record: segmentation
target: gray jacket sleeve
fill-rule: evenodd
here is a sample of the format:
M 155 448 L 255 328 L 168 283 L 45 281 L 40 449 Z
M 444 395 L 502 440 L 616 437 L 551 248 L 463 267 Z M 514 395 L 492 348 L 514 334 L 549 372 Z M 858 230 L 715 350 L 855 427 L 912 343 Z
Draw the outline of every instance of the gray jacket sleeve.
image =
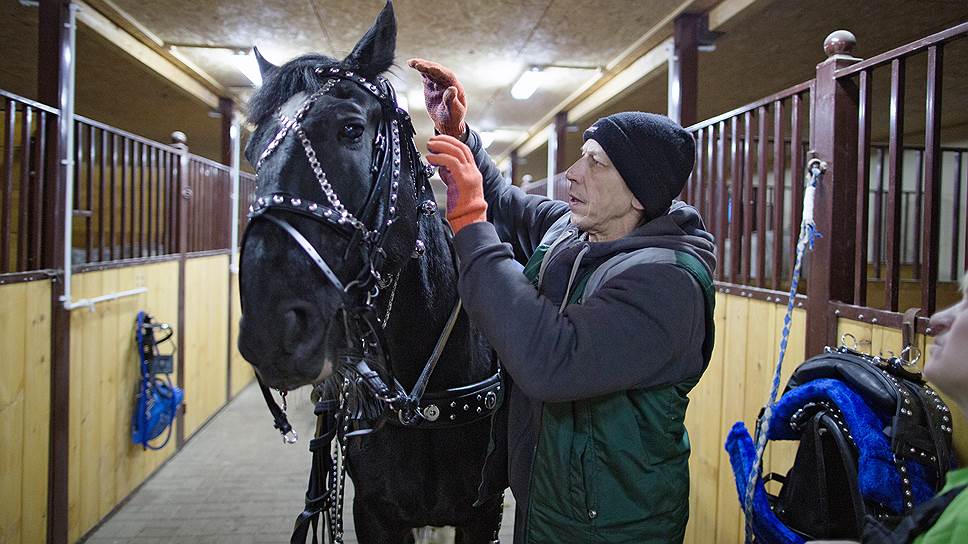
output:
M 474 155 L 477 167 L 482 173 L 485 199 L 488 205 L 487 218 L 495 227 L 497 233 L 501 240 L 511 244 L 515 258 L 522 262 L 526 262 L 540 242 L 544 234 L 556 220 L 569 211 L 568 204 L 537 195 L 529 195 L 506 181 L 493 161 L 484 149 L 479 136 L 475 131 L 468 129 L 466 142 Z
M 495 349 L 517 385 L 529 397 L 548 402 L 572 401 L 620 391 L 674 383 L 701 374 L 703 360 L 701 352 L 705 325 L 704 302 L 698 285 L 689 273 L 673 265 L 653 263 L 634 266 L 610 279 L 581 304 L 568 306 L 560 315 L 557 306 L 539 293 L 523 274 L 523 267 L 513 259 L 511 249 L 501 241 L 490 223 L 477 223 L 463 228 L 454 239 L 461 260 L 459 290 L 467 312 Z

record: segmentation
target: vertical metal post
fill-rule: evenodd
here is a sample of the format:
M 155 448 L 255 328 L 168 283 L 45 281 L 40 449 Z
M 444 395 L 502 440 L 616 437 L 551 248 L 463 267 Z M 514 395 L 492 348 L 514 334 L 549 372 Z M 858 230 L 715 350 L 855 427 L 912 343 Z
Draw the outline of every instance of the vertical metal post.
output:
M 176 352 L 176 381 L 178 386 L 185 388 L 185 354 L 187 350 L 185 322 L 185 290 L 186 268 L 186 253 L 188 249 L 188 220 L 189 204 L 192 193 L 188 183 L 189 163 L 189 153 L 185 133 L 175 132 L 172 136 L 172 146 L 177 149 L 177 176 L 176 181 L 178 188 L 175 201 L 176 252 L 179 254 L 178 269 L 177 318 L 177 332 L 179 345 L 183 347 Z M 185 402 L 177 417 L 176 436 L 176 446 L 179 450 L 184 445 L 184 413 L 188 406 Z
M 556 199 L 555 179 L 560 170 L 564 168 L 565 158 L 565 149 L 567 130 L 567 112 L 562 111 L 557 113 L 553 125 L 549 127 L 547 179 L 546 194 L 549 199 Z
M 823 47 L 829 58 L 817 66 L 815 92 L 813 97 L 815 110 L 812 147 L 828 167 L 822 184 L 817 188 L 814 214 L 817 228 L 823 235 L 816 240 L 813 252 L 810 256 L 809 285 L 807 308 L 806 357 L 817 354 L 836 337 L 837 317 L 828 309 L 831 300 L 852 301 L 855 243 L 854 229 L 857 177 L 857 127 L 858 88 L 851 78 L 837 79 L 834 71 L 856 63 L 859 59 L 850 56 L 857 41 L 851 33 L 837 30 L 826 38 Z M 832 266 L 836 257 L 837 265 Z
M 72 137 L 73 77 L 75 54 L 74 39 L 74 12 L 70 0 L 42 0 L 39 5 L 38 26 L 38 95 L 41 101 L 60 110 L 57 129 L 47 132 L 47 166 L 48 179 L 44 180 L 43 262 L 45 267 L 59 271 L 51 285 L 50 398 L 59 400 L 51 403 L 49 452 L 47 542 L 54 544 L 66 543 L 68 539 L 68 471 L 70 395 L 70 314 L 61 300 L 71 292 L 68 286 L 70 267 L 70 239 L 63 235 L 70 232 L 72 165 L 70 161 Z
M 674 35 L 673 52 L 669 59 L 668 110 L 668 116 L 685 127 L 697 123 L 698 81 L 698 56 L 699 34 L 703 19 L 701 14 L 685 13 L 676 18 Z

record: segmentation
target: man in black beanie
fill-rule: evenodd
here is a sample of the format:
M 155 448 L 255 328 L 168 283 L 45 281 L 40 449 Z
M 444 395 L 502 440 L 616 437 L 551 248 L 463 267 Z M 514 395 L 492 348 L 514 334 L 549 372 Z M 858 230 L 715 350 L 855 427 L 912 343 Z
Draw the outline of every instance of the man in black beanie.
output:
M 565 172 L 569 184 L 568 203 L 526 194 L 506 182 L 484 150 L 479 136 L 463 124 L 464 96 L 452 71 L 418 58 L 410 63 L 423 74 L 428 111 L 442 134 L 430 139 L 428 161 L 439 166 L 448 190 L 448 217 L 455 232 L 454 242 L 460 258 L 460 293 L 466 311 L 497 352 L 511 380 L 504 402 L 508 412 L 507 447 L 510 486 L 517 501 L 515 543 L 576 542 L 681 543 L 688 518 L 688 437 L 684 424 L 688 392 L 696 385 L 712 354 L 714 243 L 695 208 L 676 200 L 692 170 L 695 146 L 689 134 L 665 116 L 631 111 L 602 118 L 585 132 L 581 158 Z

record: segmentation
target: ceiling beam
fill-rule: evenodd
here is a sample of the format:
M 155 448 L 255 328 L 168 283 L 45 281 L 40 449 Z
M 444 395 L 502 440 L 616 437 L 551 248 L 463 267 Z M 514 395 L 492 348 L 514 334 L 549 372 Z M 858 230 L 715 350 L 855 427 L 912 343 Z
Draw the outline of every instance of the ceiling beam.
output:
M 78 7 L 77 20 L 128 54 L 148 68 L 201 102 L 214 109 L 219 108 L 219 96 L 231 96 L 230 92 L 209 75 L 183 58 L 175 56 L 163 46 L 163 42 L 108 0 L 74 0 Z

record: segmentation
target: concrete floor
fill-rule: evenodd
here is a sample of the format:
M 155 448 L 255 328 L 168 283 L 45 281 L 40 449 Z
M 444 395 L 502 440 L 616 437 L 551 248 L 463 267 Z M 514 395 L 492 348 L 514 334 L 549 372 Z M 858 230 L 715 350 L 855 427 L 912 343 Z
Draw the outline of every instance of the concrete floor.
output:
M 313 426 L 312 406 L 308 399 L 308 389 L 290 393 L 288 416 L 300 435 L 299 443 L 291 446 L 284 445 L 271 423 L 271 419 L 257 386 L 253 384 L 247 388 L 201 430 L 118 510 L 85 540 L 90 544 L 127 543 L 230 543 L 235 544 L 288 542 L 295 517 L 302 509 L 310 462 L 307 446 Z M 440 544 L 453 542 L 452 529 L 418 529 L 418 544 Z M 344 523 L 346 544 L 356 543 L 351 507 L 353 492 L 348 478 Z M 508 492 L 500 541 L 510 544 L 513 532 L 513 500 Z

